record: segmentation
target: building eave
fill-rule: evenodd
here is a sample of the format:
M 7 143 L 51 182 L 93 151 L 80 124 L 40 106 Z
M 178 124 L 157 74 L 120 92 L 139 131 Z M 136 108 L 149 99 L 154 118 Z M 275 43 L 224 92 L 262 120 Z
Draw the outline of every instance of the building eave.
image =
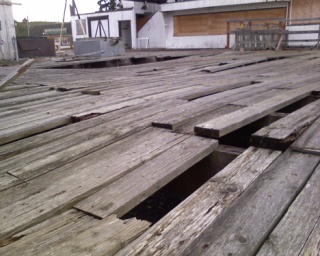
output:
M 164 4 L 160 5 L 160 10 L 163 12 L 172 12 L 190 10 L 207 8 L 224 7 L 239 5 L 259 4 L 262 3 L 270 5 L 271 8 L 286 6 L 290 0 L 283 0 L 279 1 L 275 0 L 269 0 L 267 3 L 266 0 L 240 0 L 242 1 L 236 0 L 218 0 L 214 1 L 210 0 L 198 0 L 200 1 L 195 1 L 177 2 Z

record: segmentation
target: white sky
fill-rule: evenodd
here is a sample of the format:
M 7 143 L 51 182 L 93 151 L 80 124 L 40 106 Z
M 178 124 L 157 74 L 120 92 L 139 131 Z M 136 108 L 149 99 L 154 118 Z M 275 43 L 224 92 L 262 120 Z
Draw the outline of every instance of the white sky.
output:
M 21 3 L 21 6 L 17 5 L 13 5 L 13 13 L 14 19 L 18 21 L 22 21 L 25 17 L 29 16 L 29 21 L 57 21 L 61 22 L 63 18 L 63 14 L 65 2 L 65 0 L 12 0 L 12 3 Z M 94 12 L 99 10 L 98 3 L 97 5 L 98 0 L 75 0 L 79 13 L 89 13 Z M 70 21 L 70 13 L 69 4 L 72 4 L 72 0 L 67 0 L 68 4 L 67 5 L 65 21 Z

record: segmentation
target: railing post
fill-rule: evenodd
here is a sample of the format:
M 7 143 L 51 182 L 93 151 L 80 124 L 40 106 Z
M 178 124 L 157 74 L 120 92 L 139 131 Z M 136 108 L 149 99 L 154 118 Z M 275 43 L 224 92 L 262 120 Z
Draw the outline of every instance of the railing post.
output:
M 230 47 L 230 23 L 228 20 L 227 25 L 227 43 L 226 48 L 229 49 Z
M 318 38 L 317 49 L 319 49 L 320 47 L 320 25 L 319 23 L 319 27 Z

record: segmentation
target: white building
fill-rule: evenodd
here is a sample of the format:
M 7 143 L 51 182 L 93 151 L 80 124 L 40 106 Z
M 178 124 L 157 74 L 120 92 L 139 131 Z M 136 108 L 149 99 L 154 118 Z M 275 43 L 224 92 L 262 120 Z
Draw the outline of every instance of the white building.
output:
M 12 9 L 12 5 L 11 0 L 0 0 L 0 60 L 11 60 L 15 59 L 15 48 L 13 44 L 13 37 L 15 38 L 16 34 L 15 33 L 15 29 Z
M 295 18 L 320 17 L 320 0 L 202 0 L 147 0 L 147 8 L 142 8 L 143 4 L 143 0 L 122 1 L 124 8 L 113 11 L 90 13 L 81 15 L 86 34 L 90 37 L 121 37 L 128 48 L 165 48 L 169 49 L 190 48 L 224 48 L 228 46 L 232 46 L 234 42 L 234 37 L 230 36 L 228 45 L 227 38 L 227 20 L 237 19 L 260 18 L 284 18 L 282 19 Z M 76 40 L 84 37 L 82 32 L 80 26 L 77 16 L 72 16 L 73 39 Z

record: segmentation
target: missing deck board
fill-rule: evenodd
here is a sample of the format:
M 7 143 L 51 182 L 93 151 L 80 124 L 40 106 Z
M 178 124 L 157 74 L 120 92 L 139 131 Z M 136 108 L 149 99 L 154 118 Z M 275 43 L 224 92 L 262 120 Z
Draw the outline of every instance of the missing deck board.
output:
M 319 97 L 312 95 L 310 95 L 292 104 L 277 111 L 277 112 L 284 113 L 291 113 L 313 102 L 314 102 L 319 99 Z
M 219 172 L 245 150 L 243 149 L 224 145 L 220 145 L 218 149 L 190 168 L 182 174 L 142 202 L 130 211 L 123 215 L 121 219 L 126 219 L 134 217 L 148 221 L 154 224 L 183 201 L 190 195 L 216 174 Z
M 250 147 L 250 143 L 251 135 L 259 130 L 264 127 L 278 120 L 284 116 L 282 115 L 274 115 L 272 114 L 267 116 L 249 124 L 239 129 L 224 136 L 219 139 L 219 143 L 231 146 L 243 148 L 248 148 Z
M 153 56 L 150 56 L 146 57 L 140 57 L 122 58 L 107 60 L 86 60 L 63 63 L 64 62 L 54 65 L 45 67 L 43 68 L 52 69 L 82 69 L 101 68 L 105 68 L 125 66 L 134 65 L 138 65 L 150 63 L 161 62 L 165 61 L 174 60 L 186 57 L 187 56 L 174 56 L 176 57 L 169 56 L 161 57 Z

